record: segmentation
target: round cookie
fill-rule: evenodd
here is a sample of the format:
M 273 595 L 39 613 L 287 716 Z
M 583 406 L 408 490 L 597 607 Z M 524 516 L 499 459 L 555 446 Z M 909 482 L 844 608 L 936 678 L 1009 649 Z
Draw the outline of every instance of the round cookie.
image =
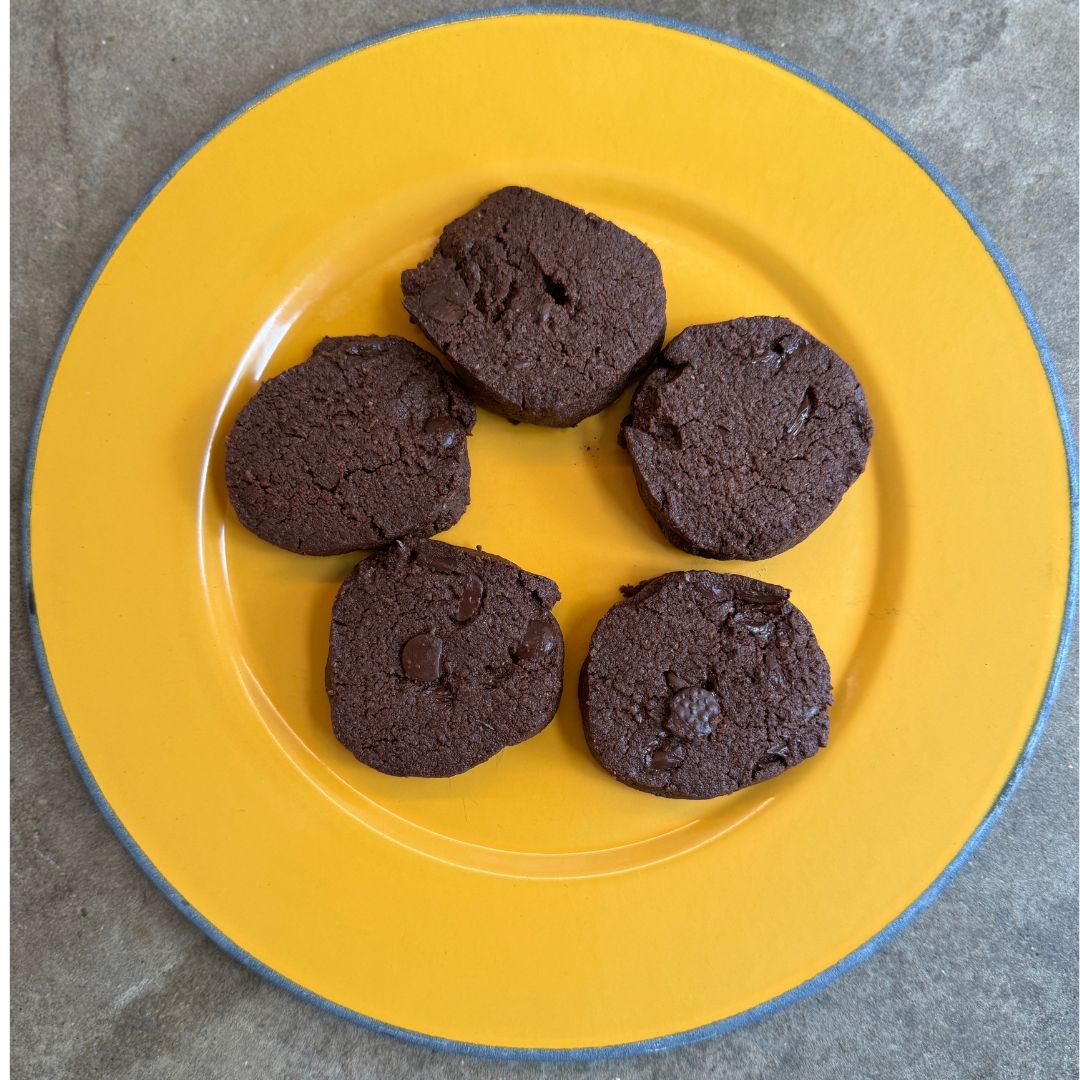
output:
M 831 350 L 786 318 L 756 317 L 687 328 L 664 348 L 660 364 L 639 386 L 620 436 L 631 456 L 640 495 L 670 542 L 686 552 L 723 559 L 759 560 L 778 554 L 801 541 L 826 519 L 864 469 L 874 431 L 863 391 L 852 369 Z
M 265 382 L 238 415 L 227 441 L 226 479 L 230 500 L 241 522 L 256 535 L 276 545 L 301 554 L 327 555 L 379 547 L 399 537 L 431 535 L 453 526 L 468 505 L 470 473 L 466 437 L 475 423 L 475 409 L 462 388 L 434 357 L 410 342 L 397 337 L 340 337 L 321 340 L 310 359 Z
M 360 562 L 341 588 L 334 603 L 326 681 L 335 735 L 360 761 L 384 773 L 400 776 L 441 777 L 459 774 L 541 731 L 555 714 L 562 692 L 563 638 L 550 609 L 561 598 L 556 584 L 495 555 L 422 539 L 408 544 L 398 543 Z
M 405 307 L 427 335 L 446 355 L 481 404 L 514 420 L 561 427 L 572 426 L 609 405 L 661 347 L 666 323 L 666 296 L 658 259 L 644 243 L 610 222 L 528 188 L 504 187 L 445 227 L 432 257 L 401 276 Z
M 670 573 L 640 584 L 603 616 L 594 632 L 580 678 L 579 691 L 587 743 L 599 763 L 618 780 L 630 786 L 666 797 L 703 799 L 724 795 L 773 777 L 808 758 L 827 744 L 832 698 L 829 667 L 806 618 L 788 601 L 789 590 L 744 576 L 695 571 Z

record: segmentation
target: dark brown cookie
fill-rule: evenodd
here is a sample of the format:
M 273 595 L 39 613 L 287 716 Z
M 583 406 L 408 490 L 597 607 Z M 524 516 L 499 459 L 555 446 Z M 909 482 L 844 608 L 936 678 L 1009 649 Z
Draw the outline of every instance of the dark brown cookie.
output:
M 496 192 L 445 228 L 432 257 L 401 276 L 405 307 L 450 361 L 481 404 L 514 420 L 568 427 L 611 404 L 660 347 L 664 335 L 666 297 L 659 262 L 646 244 L 606 220 L 527 188 L 509 187 Z
M 805 617 L 788 601 L 788 589 L 742 576 L 698 571 L 670 573 L 640 584 L 603 616 L 593 635 L 579 685 L 586 740 L 600 764 L 623 784 L 668 797 L 704 799 L 726 794 L 773 777 L 808 758 L 827 744 L 832 699 L 829 666 Z
M 563 639 L 551 609 L 561 596 L 555 583 L 490 554 L 431 541 L 395 544 L 361 562 L 341 587 L 334 605 L 326 681 L 335 736 L 362 762 L 382 772 L 397 776 L 439 777 L 459 774 L 541 731 L 554 716 L 562 691 Z
M 639 492 L 670 542 L 687 552 L 723 559 L 762 560 L 794 546 L 824 521 L 865 467 L 874 429 L 862 389 L 850 366 L 807 332 L 784 318 L 756 317 L 687 328 L 664 349 L 659 367 L 640 384 L 621 436 L 632 458 Z
M 397 336 L 324 338 L 310 359 L 265 382 L 240 412 L 227 440 L 226 475 L 229 497 L 243 525 L 265 540 L 301 554 L 333 554 L 375 548 L 400 537 L 428 536 L 453 526 L 468 505 L 470 473 L 466 437 L 475 423 L 475 408 L 461 387 L 429 353 Z

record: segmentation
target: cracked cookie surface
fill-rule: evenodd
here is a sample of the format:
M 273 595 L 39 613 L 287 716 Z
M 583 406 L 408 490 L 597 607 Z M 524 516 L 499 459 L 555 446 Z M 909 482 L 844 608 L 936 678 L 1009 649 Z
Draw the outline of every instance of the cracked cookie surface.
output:
M 594 632 L 578 686 L 587 743 L 598 762 L 617 779 L 630 786 L 666 797 L 704 799 L 724 795 L 778 775 L 827 746 L 832 698 L 829 666 L 804 615 L 788 601 L 788 589 L 739 575 L 694 571 L 669 573 L 623 591 L 629 595 L 607 611 Z
M 230 500 L 242 524 L 264 540 L 297 553 L 325 555 L 379 547 L 401 537 L 429 536 L 448 528 L 460 518 L 469 502 L 470 468 L 466 440 L 475 422 L 475 408 L 461 387 L 433 356 L 401 337 L 328 337 L 317 345 L 310 359 L 265 382 L 240 412 L 229 435 L 226 456 L 226 480 Z
M 874 429 L 863 390 L 851 368 L 830 349 L 786 318 L 755 317 L 687 328 L 665 347 L 659 367 L 646 377 L 637 390 L 620 436 L 631 457 L 640 496 L 670 541 L 684 551 L 716 558 L 758 560 L 780 553 L 806 537 L 830 515 L 865 466 Z
M 461 773 L 541 731 L 554 716 L 562 692 L 563 638 L 551 609 L 561 596 L 555 583 L 492 554 L 423 539 L 394 545 L 360 562 L 341 588 L 334 603 L 326 678 L 334 734 L 360 761 L 382 772 L 397 776 L 440 777 Z
M 659 261 L 645 244 L 609 221 L 525 187 L 504 187 L 445 227 L 432 257 L 401 276 L 405 307 L 431 340 L 442 350 L 481 404 L 512 419 L 553 426 L 570 426 L 608 406 L 661 347 L 666 323 L 666 298 Z

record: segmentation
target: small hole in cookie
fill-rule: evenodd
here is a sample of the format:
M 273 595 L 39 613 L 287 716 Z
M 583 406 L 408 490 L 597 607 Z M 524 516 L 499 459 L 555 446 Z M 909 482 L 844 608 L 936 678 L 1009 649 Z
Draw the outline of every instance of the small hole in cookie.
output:
M 794 334 L 786 334 L 773 341 L 770 347 L 771 352 L 779 359 L 776 362 L 778 368 L 784 359 L 796 351 L 800 346 L 800 340 L 798 336 Z
M 682 445 L 682 434 L 679 428 L 673 424 L 666 421 L 654 420 L 648 430 L 653 437 L 664 442 L 669 442 L 680 448 Z
M 547 274 L 543 274 L 543 286 L 545 290 L 555 303 L 561 306 L 565 305 L 567 301 L 567 296 L 565 287 L 559 282 Z

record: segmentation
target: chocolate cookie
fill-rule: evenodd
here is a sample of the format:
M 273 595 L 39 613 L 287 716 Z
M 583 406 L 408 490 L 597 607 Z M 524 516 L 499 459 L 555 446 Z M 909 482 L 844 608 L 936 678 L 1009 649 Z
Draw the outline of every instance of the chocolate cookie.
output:
M 827 744 L 832 699 L 829 666 L 805 617 L 788 601 L 788 589 L 742 576 L 695 571 L 670 573 L 638 585 L 604 615 L 594 632 L 579 684 L 586 739 L 594 756 L 618 781 L 647 792 L 670 797 L 704 799 L 727 794 L 772 777 L 805 760 Z
M 310 359 L 265 382 L 241 411 L 227 439 L 226 478 L 230 500 L 242 524 L 265 540 L 298 553 L 324 555 L 379 547 L 396 538 L 432 535 L 454 525 L 468 505 L 470 473 L 466 437 L 475 423 L 475 409 L 461 387 L 430 354 L 398 336 L 324 338 Z
M 606 220 L 527 188 L 507 186 L 446 227 L 431 258 L 402 275 L 404 306 L 445 355 L 482 404 L 515 420 L 555 426 L 572 426 L 611 403 L 661 346 L 664 334 L 666 297 L 659 263 L 650 249 L 638 239 Z
M 561 596 L 555 583 L 490 554 L 422 539 L 408 544 L 399 543 L 360 562 L 342 586 L 334 603 L 326 684 L 335 736 L 362 762 L 382 772 L 397 776 L 440 777 L 461 773 L 541 731 L 554 716 L 562 691 L 563 639 L 551 609 Z
M 866 465 L 873 428 L 862 388 L 848 364 L 807 332 L 784 318 L 756 317 L 687 328 L 664 349 L 660 366 L 639 385 L 621 437 L 631 456 L 639 490 L 645 504 L 671 542 L 685 551 L 716 558 L 756 560 L 770 557 L 798 543 L 826 519 Z

